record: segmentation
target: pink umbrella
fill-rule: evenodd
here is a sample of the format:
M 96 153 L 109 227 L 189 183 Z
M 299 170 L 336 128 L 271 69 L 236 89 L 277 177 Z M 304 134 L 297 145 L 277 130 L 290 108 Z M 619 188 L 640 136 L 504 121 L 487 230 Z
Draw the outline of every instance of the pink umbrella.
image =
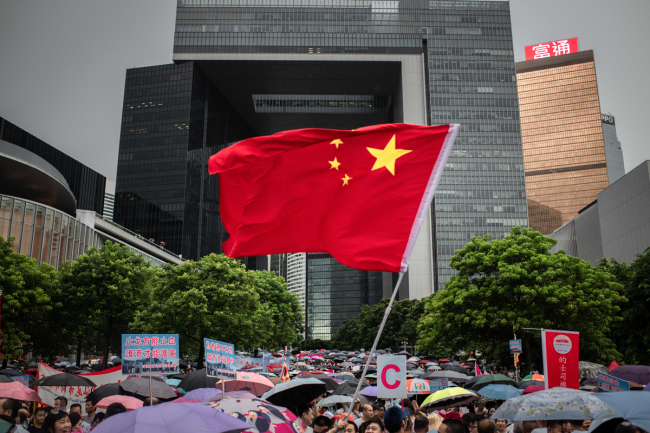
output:
M 178 399 L 173 400 L 170 402 L 177 403 L 203 403 L 199 400 L 182 398 L 178 398 Z
M 0 383 L 0 398 L 12 398 L 17 400 L 28 401 L 33 401 L 40 402 L 42 401 L 36 392 L 29 388 L 19 382 L 15 381 L 10 383 Z
M 226 380 L 225 383 L 226 392 L 231 391 L 248 391 L 257 396 L 262 396 L 267 391 L 275 386 L 269 379 L 261 375 L 249 372 L 237 372 L 237 379 L 233 380 Z M 216 388 L 221 388 L 221 381 L 216 383 Z
M 527 387 L 523 390 L 523 394 L 530 394 L 536 392 L 545 390 L 545 386 L 541 385 L 532 385 Z
M 113 395 L 102 399 L 97 403 L 96 408 L 105 409 L 112 403 L 119 403 L 123 404 L 125 408 L 129 411 L 137 409 L 143 406 L 143 401 L 133 397 L 121 395 Z

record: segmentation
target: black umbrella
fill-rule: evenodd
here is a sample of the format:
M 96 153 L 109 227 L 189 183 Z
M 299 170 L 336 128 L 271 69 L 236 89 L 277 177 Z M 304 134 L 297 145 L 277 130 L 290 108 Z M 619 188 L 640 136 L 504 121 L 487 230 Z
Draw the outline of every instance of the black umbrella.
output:
M 496 374 L 492 375 L 481 375 L 478 381 L 473 384 L 470 389 L 475 392 L 491 384 L 502 384 L 507 385 L 516 386 L 516 382 L 508 377 L 504 375 L 500 374 Z
M 341 367 L 336 366 L 333 366 L 329 368 L 335 371 L 341 370 Z
M 410 353 L 405 351 L 400 351 L 402 352 L 398 352 L 397 355 L 403 355 L 410 356 Z
M 90 393 L 85 399 L 92 401 L 94 407 L 101 399 L 115 395 L 126 395 L 133 396 L 133 394 L 125 391 L 121 388 L 119 383 L 110 383 L 99 387 Z
M 476 382 L 481 378 L 485 376 L 483 375 L 479 375 L 473 377 L 465 383 L 464 387 L 467 389 L 468 389 Z M 430 373 L 423 376 L 420 377 L 422 378 L 429 378 L 429 376 Z
M 334 390 L 333 395 L 354 395 L 354 394 L 359 383 L 359 379 L 353 379 L 342 383 Z M 370 384 L 364 379 L 360 388 L 363 389 Z
M 161 399 L 170 399 L 178 397 L 173 389 L 163 381 L 151 380 L 146 377 L 134 377 L 124 381 L 119 384 L 124 391 L 145 397 L 153 397 Z
M 327 392 L 328 391 L 332 391 L 336 389 L 339 385 L 339 384 L 330 377 L 324 374 L 322 375 L 312 375 L 311 377 L 319 380 L 325 383 Z
M 295 355 L 300 354 L 300 350 L 292 350 L 291 353 L 293 355 Z
M 44 377 L 35 382 L 35 386 L 89 386 L 94 387 L 97 385 L 85 376 L 77 375 L 66 373 L 61 373 L 53 375 Z
M 0 370 L 0 374 L 11 376 L 17 376 L 26 374 L 15 369 L 8 368 L 6 369 Z
M 467 369 L 456 365 L 443 364 L 439 366 L 444 370 L 446 370 L 455 371 L 456 373 L 460 373 L 467 374 Z
M 524 381 L 517 383 L 517 388 L 522 390 L 525 389 L 529 386 L 535 386 L 540 385 L 544 387 L 545 383 L 541 381 L 531 380 L 527 380 L 529 381 Z M 478 376 L 479 378 L 484 376 Z
M 189 392 L 201 388 L 214 388 L 219 380 L 218 378 L 214 377 L 208 377 L 206 373 L 205 369 L 193 371 L 189 374 L 178 384 L 178 388 L 182 388 L 184 392 Z
M 13 382 L 10 378 L 4 375 L 0 375 L 0 383 L 9 383 Z
M 308 404 L 316 398 L 326 393 L 326 385 L 318 379 L 310 378 L 301 378 L 278 384 L 273 388 L 266 392 L 260 399 L 266 400 L 276 405 L 290 408 L 294 408 L 303 404 Z

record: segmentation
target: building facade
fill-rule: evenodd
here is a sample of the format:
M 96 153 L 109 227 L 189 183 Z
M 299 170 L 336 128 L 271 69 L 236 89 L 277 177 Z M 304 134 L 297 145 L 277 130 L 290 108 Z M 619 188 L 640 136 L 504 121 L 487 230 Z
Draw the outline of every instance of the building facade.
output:
M 596 199 L 596 195 L 609 185 L 608 164 L 601 120 L 601 113 L 593 51 L 584 51 L 559 56 L 516 63 L 520 110 L 530 227 L 544 234 L 549 234 L 576 216 L 580 210 Z
M 106 187 L 104 199 L 103 217 L 108 220 L 113 220 L 115 199 L 115 182 L 107 180 L 106 183 Z
M 601 113 L 601 118 L 605 148 L 609 183 L 610 185 L 612 184 L 625 175 L 625 171 L 623 155 L 621 144 L 617 137 L 616 130 L 615 117 L 610 114 L 605 114 Z

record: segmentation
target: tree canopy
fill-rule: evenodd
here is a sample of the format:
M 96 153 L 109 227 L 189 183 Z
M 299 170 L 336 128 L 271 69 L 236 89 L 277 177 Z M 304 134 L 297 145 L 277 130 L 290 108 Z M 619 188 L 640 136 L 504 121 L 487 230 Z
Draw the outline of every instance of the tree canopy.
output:
M 425 299 L 425 314 L 420 323 L 418 348 L 423 351 L 432 350 L 442 343 L 454 350 L 470 350 L 498 346 L 513 338 L 513 325 L 522 341 L 529 369 L 533 367 L 534 345 L 539 343 L 539 332 L 531 331 L 522 332 L 521 328 L 565 329 L 580 332 L 580 347 L 581 359 L 604 362 L 608 362 L 619 354 L 607 333 L 624 299 L 619 293 L 622 288 L 613 275 L 603 268 L 592 268 L 590 264 L 576 257 L 566 256 L 563 250 L 553 255 L 549 249 L 557 242 L 531 229 L 516 227 L 502 240 L 490 240 L 490 235 L 475 238 L 451 258 L 450 266 L 459 273 L 446 284 L 446 288 Z

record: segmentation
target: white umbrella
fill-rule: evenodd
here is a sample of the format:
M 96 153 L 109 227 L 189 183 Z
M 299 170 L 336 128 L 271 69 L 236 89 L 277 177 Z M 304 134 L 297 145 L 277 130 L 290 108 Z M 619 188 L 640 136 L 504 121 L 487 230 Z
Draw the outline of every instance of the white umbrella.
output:
M 423 379 L 412 379 L 410 385 L 408 389 L 408 393 L 415 394 L 421 394 L 430 393 L 430 389 L 429 382 Z

